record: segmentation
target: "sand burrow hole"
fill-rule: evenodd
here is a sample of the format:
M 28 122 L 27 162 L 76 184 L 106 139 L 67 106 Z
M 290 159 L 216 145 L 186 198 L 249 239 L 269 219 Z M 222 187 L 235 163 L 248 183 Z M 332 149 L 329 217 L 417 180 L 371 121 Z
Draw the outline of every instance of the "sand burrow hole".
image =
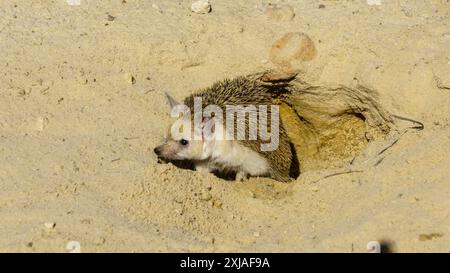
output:
M 280 112 L 283 125 L 296 149 L 297 155 L 300 165 L 300 172 L 328 168 L 337 168 L 346 165 L 365 148 L 369 142 L 386 136 L 394 126 L 386 110 L 379 105 L 377 91 L 361 85 L 351 87 L 340 85 L 330 86 L 312 85 L 297 79 L 279 80 L 264 76 L 259 79 L 274 87 L 281 103 Z

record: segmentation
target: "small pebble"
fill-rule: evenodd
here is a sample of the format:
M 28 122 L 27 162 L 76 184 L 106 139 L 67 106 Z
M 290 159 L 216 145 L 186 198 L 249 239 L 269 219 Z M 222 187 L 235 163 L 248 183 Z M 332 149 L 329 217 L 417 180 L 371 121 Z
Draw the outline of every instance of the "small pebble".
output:
M 91 224 L 92 222 L 92 220 L 88 218 L 81 220 L 81 223 L 84 224 Z
M 152 8 L 156 10 L 157 11 L 162 14 L 163 12 L 161 8 L 156 4 L 152 4 Z
M 222 208 L 223 205 L 221 201 L 219 200 L 213 200 L 212 202 L 212 206 L 216 208 Z
M 81 0 L 66 0 L 67 4 L 71 6 L 77 6 L 81 5 Z
M 36 122 L 36 127 L 37 131 L 42 131 L 46 128 L 49 123 L 49 122 L 48 118 L 44 117 L 39 117 Z
M 380 5 L 382 4 L 382 0 L 367 0 L 367 4 L 372 6 L 373 5 Z
M 70 253 L 81 253 L 81 247 L 80 242 L 76 241 L 69 241 L 66 245 L 66 249 L 69 250 Z
M 255 237 L 259 237 L 260 236 L 260 232 L 254 232 L 253 235 Z
M 129 73 L 125 73 L 124 76 L 125 80 L 130 84 L 134 85 L 136 83 L 136 79 L 133 75 Z
M 193 3 L 192 4 L 190 9 L 193 12 L 201 14 L 206 14 L 212 11 L 211 5 L 209 2 L 209 0 L 199 0 Z
M 56 225 L 56 223 L 54 222 L 48 222 L 44 223 L 44 226 L 48 229 L 54 229 Z
M 412 11 L 411 10 L 406 8 L 402 8 L 401 10 L 404 14 L 404 15 L 408 17 L 412 17 L 413 15 Z

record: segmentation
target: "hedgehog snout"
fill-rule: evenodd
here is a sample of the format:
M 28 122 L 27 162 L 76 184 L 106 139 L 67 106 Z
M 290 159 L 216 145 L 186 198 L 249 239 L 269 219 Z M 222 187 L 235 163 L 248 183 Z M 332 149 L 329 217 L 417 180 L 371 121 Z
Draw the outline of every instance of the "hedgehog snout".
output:
M 161 146 L 157 146 L 159 147 L 155 147 L 154 150 L 153 150 L 156 155 L 159 156 L 161 155 Z

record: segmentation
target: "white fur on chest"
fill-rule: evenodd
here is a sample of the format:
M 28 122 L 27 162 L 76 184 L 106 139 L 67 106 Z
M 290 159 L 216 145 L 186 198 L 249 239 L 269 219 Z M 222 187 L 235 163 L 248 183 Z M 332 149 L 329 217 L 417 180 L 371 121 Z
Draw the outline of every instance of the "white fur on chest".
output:
M 208 161 L 209 168 L 218 169 L 232 169 L 239 173 L 239 172 L 248 174 L 252 176 L 267 175 L 269 172 L 269 163 L 265 158 L 258 153 L 240 144 L 236 141 L 217 141 L 210 147 L 210 157 Z

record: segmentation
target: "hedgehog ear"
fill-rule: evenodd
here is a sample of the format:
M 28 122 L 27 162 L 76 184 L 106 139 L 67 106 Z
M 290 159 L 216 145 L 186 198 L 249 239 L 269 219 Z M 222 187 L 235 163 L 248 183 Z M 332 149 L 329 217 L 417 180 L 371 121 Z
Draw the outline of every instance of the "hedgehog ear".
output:
M 171 109 L 174 107 L 178 105 L 180 105 L 180 103 L 178 102 L 171 96 L 167 93 L 165 93 L 167 100 Z

